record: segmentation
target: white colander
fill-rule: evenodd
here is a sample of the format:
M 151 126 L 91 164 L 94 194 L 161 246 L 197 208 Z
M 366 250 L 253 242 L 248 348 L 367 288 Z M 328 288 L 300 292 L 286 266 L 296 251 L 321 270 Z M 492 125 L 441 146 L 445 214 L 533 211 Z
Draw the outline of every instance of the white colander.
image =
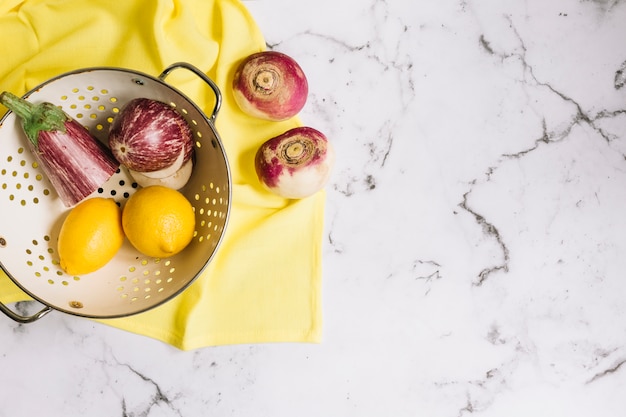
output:
M 194 238 L 187 248 L 173 257 L 158 259 L 142 255 L 126 240 L 118 253 L 107 265 L 95 272 L 80 276 L 69 275 L 60 268 L 57 245 L 60 227 L 68 211 L 37 164 L 29 149 L 27 140 L 14 113 L 8 112 L 0 122 L 0 267 L 24 292 L 45 306 L 35 315 L 21 315 L 0 302 L 0 310 L 13 319 L 23 323 L 35 321 L 53 309 L 78 316 L 103 319 L 132 315 L 154 308 L 179 294 L 195 280 L 214 256 L 223 237 L 229 216 L 231 200 L 231 177 L 226 153 L 214 125 L 221 103 L 221 94 L 214 82 L 198 69 L 188 63 L 177 63 L 167 67 L 157 78 L 133 70 L 105 67 L 87 68 L 63 74 L 39 85 L 24 96 L 34 103 L 46 101 L 59 105 L 64 111 L 87 127 L 94 136 L 106 143 L 109 126 L 124 104 L 135 98 L 144 97 L 169 103 L 188 121 L 195 138 L 195 163 L 191 178 L 181 191 L 193 205 L 196 219 Z M 187 69 L 202 79 L 215 94 L 215 104 L 210 117 L 180 91 L 164 81 L 174 69 Z M 122 207 L 126 199 L 136 191 L 137 185 L 122 166 L 93 196 L 113 197 Z

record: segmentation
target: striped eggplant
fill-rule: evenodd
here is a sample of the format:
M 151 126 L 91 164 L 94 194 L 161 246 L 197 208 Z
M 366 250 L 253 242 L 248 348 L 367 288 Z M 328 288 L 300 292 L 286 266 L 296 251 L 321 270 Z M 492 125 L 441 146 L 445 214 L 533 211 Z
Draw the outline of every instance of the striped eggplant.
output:
M 109 128 L 109 146 L 115 158 L 123 165 L 133 171 L 141 172 L 153 177 L 163 177 L 171 175 L 181 168 L 184 163 L 191 159 L 194 149 L 191 129 L 184 118 L 170 105 L 156 100 L 145 98 L 137 98 L 126 103 Z
M 35 158 L 66 207 L 72 207 L 98 189 L 117 171 L 119 164 L 106 146 L 90 134 L 86 128 L 68 115 L 59 106 L 46 102 L 34 104 L 9 92 L 3 92 L 0 96 L 0 102 L 16 114 L 19 118 Z

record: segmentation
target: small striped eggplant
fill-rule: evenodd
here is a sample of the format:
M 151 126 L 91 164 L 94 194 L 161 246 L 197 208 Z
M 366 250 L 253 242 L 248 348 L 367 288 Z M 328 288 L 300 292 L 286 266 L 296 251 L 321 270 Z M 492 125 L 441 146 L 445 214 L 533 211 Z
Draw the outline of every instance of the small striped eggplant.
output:
M 191 128 L 186 121 L 172 106 L 156 100 L 145 98 L 135 98 L 124 105 L 120 112 L 115 118 L 109 129 L 109 146 L 115 158 L 130 170 L 142 173 L 153 178 L 162 178 L 173 174 L 181 168 L 184 163 L 191 159 L 194 151 L 194 145 Z
M 117 171 L 119 164 L 106 146 L 90 134 L 85 127 L 65 113 L 60 107 L 48 102 L 34 104 L 9 92 L 3 92 L 0 96 L 0 102 L 12 111 L 18 116 L 36 160 L 66 207 L 72 207 L 84 199 L 100 187 Z

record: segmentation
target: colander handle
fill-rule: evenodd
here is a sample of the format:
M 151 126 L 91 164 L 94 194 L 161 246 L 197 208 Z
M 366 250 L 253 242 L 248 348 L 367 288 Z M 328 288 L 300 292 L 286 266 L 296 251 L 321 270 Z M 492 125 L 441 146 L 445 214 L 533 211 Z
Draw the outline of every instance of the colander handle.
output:
M 208 84 L 213 91 L 215 95 L 216 99 L 215 103 L 210 119 L 214 123 L 221 106 L 222 102 L 222 96 L 218 86 L 206 74 L 196 67 L 188 63 L 182 62 L 177 62 L 167 67 L 158 77 L 161 81 L 165 81 L 165 78 L 174 70 L 179 68 L 183 68 L 189 70 L 195 74 Z
M 38 312 L 30 316 L 26 316 L 18 314 L 2 303 L 0 301 L 0 310 L 6 315 L 10 318 L 19 323 L 30 323 L 35 321 L 41 318 L 53 310 L 48 305 Z

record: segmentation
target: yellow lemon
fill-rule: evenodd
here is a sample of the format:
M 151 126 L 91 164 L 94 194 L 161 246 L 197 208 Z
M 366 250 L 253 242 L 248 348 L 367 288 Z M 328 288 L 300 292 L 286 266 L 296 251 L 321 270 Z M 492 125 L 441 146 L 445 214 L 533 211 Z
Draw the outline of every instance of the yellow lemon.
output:
M 78 275 L 90 273 L 102 267 L 112 259 L 120 248 L 124 240 L 121 218 L 121 210 L 113 199 L 97 197 L 84 200 L 71 210 L 61 226 L 58 242 L 58 253 L 61 267 L 70 275 Z
M 195 227 L 195 216 L 193 207 L 184 195 L 180 192 L 164 186 L 155 185 L 138 189 L 127 201 L 122 212 L 122 221 L 123 229 L 130 243 L 140 252 L 145 255 L 157 258 L 162 258 L 172 256 L 183 250 L 192 240 Z

